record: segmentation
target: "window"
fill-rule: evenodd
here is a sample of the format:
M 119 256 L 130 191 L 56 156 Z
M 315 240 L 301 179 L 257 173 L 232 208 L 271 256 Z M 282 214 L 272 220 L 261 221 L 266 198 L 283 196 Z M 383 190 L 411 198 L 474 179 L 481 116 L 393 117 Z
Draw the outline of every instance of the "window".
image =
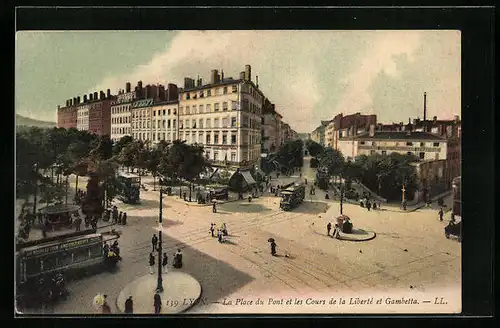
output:
M 227 134 L 223 134 L 222 140 L 222 144 L 227 144 Z
M 190 93 L 186 93 L 186 100 L 189 100 L 190 98 Z
M 236 134 L 231 134 L 231 144 L 234 145 L 236 144 L 236 136 L 237 138 Z
M 236 162 L 236 153 L 232 152 L 231 155 L 231 162 Z
M 425 152 L 420 152 L 419 154 L 419 158 L 422 159 L 426 158 L 425 157 Z
M 212 105 L 208 104 L 206 106 L 206 111 L 207 113 L 211 112 L 211 106 Z
M 214 112 L 218 112 L 219 110 L 219 103 L 215 103 L 214 106 Z
M 190 128 L 190 120 L 185 120 L 185 121 L 184 125 L 185 123 L 185 128 L 188 129 Z
M 219 159 L 218 158 L 218 152 L 216 151 L 214 151 L 213 158 L 215 160 Z
M 237 102 L 236 101 L 232 101 L 231 105 L 231 109 L 233 110 L 237 110 L 238 109 L 237 106 Z
M 211 89 L 210 89 L 208 90 L 207 91 L 207 97 L 211 96 Z
M 420 142 L 420 147 L 424 147 L 425 146 L 425 142 Z
M 233 93 L 237 92 L 237 85 L 233 85 L 232 87 L 232 91 Z
M 372 146 L 376 146 L 376 142 L 372 142 Z
M 203 128 L 203 119 L 199 119 L 198 129 L 199 127 L 200 129 Z
M 193 106 L 192 107 L 192 114 L 196 114 L 197 112 L 197 106 L 195 105 Z
M 439 160 L 439 153 L 435 153 L 435 160 Z
M 439 142 L 434 142 L 433 145 L 433 147 L 439 147 Z
M 380 152 L 383 154 L 381 155 L 386 155 L 388 153 L 385 151 Z
M 156 141 L 156 134 L 153 133 L 153 141 Z
M 223 94 L 227 94 L 228 93 L 228 89 L 229 88 L 225 87 L 223 89 Z
M 183 124 L 183 120 L 180 120 L 179 123 L 179 128 L 182 129 L 184 125 Z
M 196 143 L 196 136 L 195 132 L 192 132 L 191 139 L 193 143 Z
M 203 112 L 204 106 L 203 105 L 199 105 L 198 111 L 201 115 Z
M 414 144 L 411 142 L 406 142 L 407 147 L 408 146 L 412 146 Z
M 236 117 L 232 117 L 231 120 L 231 127 L 236 127 L 237 124 L 236 123 L 237 120 Z
M 176 122 L 175 118 L 172 122 L 174 130 L 176 127 Z M 175 141 L 175 138 L 174 139 Z
M 192 128 L 196 128 L 196 121 L 194 118 L 192 121 Z
M 165 140 L 166 135 L 164 131 L 163 133 L 163 139 L 161 140 Z
M 162 121 L 162 128 L 165 129 L 166 121 L 164 118 Z
M 168 115 L 171 115 L 171 111 L 172 110 L 168 109 Z
M 216 128 L 220 127 L 219 124 L 219 120 L 220 119 L 216 118 L 214 120 L 214 126 L 212 127 Z
M 207 128 L 211 128 L 211 120 L 210 119 L 206 119 L 206 126 Z
M 408 157 L 409 156 L 413 155 L 413 153 L 411 152 L 407 152 Z
M 200 98 L 203 98 L 204 96 L 204 91 L 202 91 L 204 90 L 200 91 Z
M 228 103 L 227 102 L 223 102 L 223 111 L 227 111 L 228 109 Z
M 185 114 L 188 115 L 190 114 L 190 107 L 188 106 L 186 106 L 185 110 Z
M 214 133 L 214 144 L 219 144 L 219 136 L 217 132 L 215 135 Z
M 170 130 L 171 126 L 171 121 L 170 118 L 167 122 L 167 128 L 169 128 Z
M 183 115 L 184 111 L 184 107 L 180 107 L 179 110 L 179 114 L 182 115 Z
M 222 127 L 224 128 L 228 127 L 228 120 L 227 118 L 223 118 L 222 121 Z
M 211 138 L 210 133 L 207 133 L 206 138 L 206 144 L 210 144 Z
M 157 111 L 153 110 L 153 116 L 156 116 L 156 112 Z
M 164 109 L 163 108 L 162 115 L 165 115 L 166 114 L 166 110 Z
M 376 153 L 375 150 L 371 150 L 370 153 L 370 155 L 374 155 Z

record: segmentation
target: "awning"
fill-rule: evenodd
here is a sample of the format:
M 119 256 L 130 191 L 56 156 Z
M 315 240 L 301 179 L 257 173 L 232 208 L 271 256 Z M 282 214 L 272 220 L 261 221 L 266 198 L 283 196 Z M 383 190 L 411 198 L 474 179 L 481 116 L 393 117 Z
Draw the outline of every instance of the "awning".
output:
M 250 172 L 251 171 L 241 171 L 240 173 L 242 174 L 244 178 L 248 185 L 256 184 L 256 182 L 252 176 Z
M 41 214 L 53 215 L 56 214 L 68 213 L 75 212 L 80 210 L 80 206 L 75 205 L 71 204 L 60 204 L 56 205 L 53 205 L 47 206 L 41 209 L 40 210 Z

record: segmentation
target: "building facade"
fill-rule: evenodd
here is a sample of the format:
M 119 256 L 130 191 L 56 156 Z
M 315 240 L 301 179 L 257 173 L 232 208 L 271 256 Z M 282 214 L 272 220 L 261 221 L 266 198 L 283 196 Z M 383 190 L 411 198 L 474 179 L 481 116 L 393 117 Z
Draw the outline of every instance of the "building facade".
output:
M 111 102 L 115 100 L 111 95 L 109 88 L 107 95 L 102 91 L 100 93 L 98 98 L 96 91 L 93 97 L 89 102 L 89 122 L 88 131 L 97 135 L 102 136 L 106 135 L 111 136 Z
M 132 128 L 131 105 L 136 98 L 136 93 L 131 90 L 129 81 L 128 83 L 127 81 L 125 90 L 119 90 L 119 91 L 116 97 L 116 100 L 111 103 L 111 139 L 115 142 L 119 141 L 123 136 L 132 136 Z
M 372 125 L 370 132 L 358 136 L 348 137 L 343 137 L 337 141 L 337 149 L 347 158 L 354 158 L 359 155 L 371 155 L 375 154 L 388 155 L 394 152 L 401 154 L 413 155 L 417 156 L 420 160 L 447 160 L 447 141 L 443 137 L 425 132 L 377 132 L 373 130 L 376 128 Z
M 279 129 L 278 127 L 281 123 L 281 116 L 275 110 L 275 105 L 271 103 L 268 99 L 265 99 L 263 108 L 262 123 L 261 137 L 262 141 L 261 153 L 271 153 L 275 152 L 278 148 L 281 141 L 278 134 Z
M 325 137 L 326 133 L 326 129 L 328 125 L 331 121 L 321 121 L 321 123 L 311 134 L 311 140 L 325 147 L 326 145 L 326 141 Z
M 63 128 L 67 129 L 72 128 L 77 128 L 78 118 L 78 107 L 80 100 L 79 96 L 66 101 L 66 105 L 63 107 L 58 106 L 57 113 L 57 128 Z
M 90 105 L 85 102 L 83 103 L 78 105 L 77 108 L 77 129 L 81 131 L 88 131 L 89 127 L 89 106 Z
M 214 166 L 247 169 L 259 165 L 261 144 L 262 108 L 265 96 L 251 80 L 251 66 L 246 64 L 245 71 L 240 73 L 240 79 L 224 78 L 224 73 L 219 74 L 218 70 L 212 70 L 209 84 L 203 84 L 201 78 L 196 81 L 190 78 L 185 78 L 184 88 L 179 92 L 179 138 L 189 143 L 198 143 L 204 145 L 205 155 Z
M 332 121 L 328 123 L 326 128 L 325 143 L 327 147 L 338 149 L 338 140 L 344 137 L 351 137 L 363 134 L 369 131 L 371 125 L 377 125 L 377 115 L 364 115 L 357 113 L 345 116 L 341 113 L 336 115 Z
M 179 104 L 178 100 L 160 100 L 155 102 L 151 108 L 152 114 L 152 140 L 153 144 L 156 144 L 163 140 L 170 143 L 177 139 L 178 133 L 178 110 Z

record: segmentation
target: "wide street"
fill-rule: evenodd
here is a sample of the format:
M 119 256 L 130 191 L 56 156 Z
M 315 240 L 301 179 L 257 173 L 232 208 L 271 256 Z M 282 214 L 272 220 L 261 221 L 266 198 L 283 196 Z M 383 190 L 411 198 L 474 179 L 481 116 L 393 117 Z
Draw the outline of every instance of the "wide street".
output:
M 215 302 L 249 296 L 275 297 L 286 294 L 311 295 L 315 293 L 393 291 L 397 290 L 422 292 L 435 288 L 450 288 L 460 298 L 461 278 L 461 246 L 457 241 L 445 239 L 443 229 L 447 222 L 439 222 L 436 209 L 420 209 L 413 212 L 403 213 L 385 209 L 370 212 L 356 205 L 344 204 L 344 213 L 350 216 L 355 228 L 376 232 L 376 239 L 364 242 L 356 242 L 334 239 L 326 235 L 326 224 L 333 221 L 340 214 L 338 201 L 326 202 L 308 198 L 302 205 L 290 212 L 279 211 L 279 198 L 267 193 L 250 203 L 246 200 L 218 205 L 218 213 L 212 213 L 211 206 L 188 205 L 176 196 L 165 196 L 163 202 L 164 249 L 170 258 L 169 271 L 175 250 L 181 248 L 184 254 L 182 271 L 190 274 L 199 281 L 202 287 L 202 301 L 187 311 L 192 313 L 207 312 L 246 312 L 245 307 L 228 307 Z M 46 311 L 64 314 L 95 313 L 91 300 L 98 293 L 107 293 L 112 312 L 117 313 L 116 300 L 121 289 L 136 278 L 149 273 L 148 255 L 151 250 L 151 235 L 158 232 L 159 192 L 152 190 L 152 177 L 144 177 L 143 182 L 148 187 L 148 191 L 141 190 L 141 205 L 127 205 L 116 201 L 118 208 L 128 213 L 128 225 L 116 227 L 123 232 L 120 243 L 123 260 L 115 273 L 102 273 L 69 284 L 70 294 L 68 299 Z M 220 244 L 209 233 L 210 223 L 223 224 L 227 223 L 230 243 Z M 278 257 L 271 257 L 267 238 L 276 239 Z M 311 172 L 304 168 L 302 176 L 312 180 Z

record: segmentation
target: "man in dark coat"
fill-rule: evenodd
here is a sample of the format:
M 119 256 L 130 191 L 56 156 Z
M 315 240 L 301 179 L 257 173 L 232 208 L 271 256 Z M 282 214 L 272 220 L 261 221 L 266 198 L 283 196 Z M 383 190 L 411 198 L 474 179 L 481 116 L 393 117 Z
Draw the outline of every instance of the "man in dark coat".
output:
M 216 224 L 212 223 L 211 222 L 210 233 L 211 231 L 211 236 L 214 237 L 215 237 L 214 232 L 215 229 L 214 226 Z
M 153 253 L 157 248 L 158 244 L 158 236 L 157 238 L 156 234 L 153 234 L 151 241 L 152 243 L 152 249 Z
M 166 273 L 167 273 L 167 269 L 168 259 L 167 253 L 163 253 L 162 264 L 163 272 Z
M 370 200 L 368 200 L 366 206 L 366 207 L 369 212 L 371 208 L 371 204 Z
M 443 221 L 443 214 L 444 216 L 443 208 L 440 208 L 439 212 L 438 212 L 440 220 L 441 221 Z
M 327 235 L 329 236 L 330 235 L 331 227 L 332 226 L 330 222 L 327 224 Z
M 161 310 L 162 304 L 160 295 L 157 293 L 155 293 L 154 298 L 154 313 L 156 314 L 160 314 L 161 312 Z
M 271 247 L 271 255 L 275 256 L 276 254 L 276 246 L 277 246 L 275 242 L 276 241 L 272 241 L 270 245 Z
M 217 212 L 216 206 L 216 202 L 214 202 L 212 206 L 212 212 L 215 213 Z
M 150 273 L 153 274 L 154 274 L 155 257 L 154 257 L 153 253 L 150 253 L 149 258 Z
M 129 296 L 125 302 L 125 308 L 124 312 L 128 314 L 132 314 L 133 312 L 133 303 L 132 296 Z

